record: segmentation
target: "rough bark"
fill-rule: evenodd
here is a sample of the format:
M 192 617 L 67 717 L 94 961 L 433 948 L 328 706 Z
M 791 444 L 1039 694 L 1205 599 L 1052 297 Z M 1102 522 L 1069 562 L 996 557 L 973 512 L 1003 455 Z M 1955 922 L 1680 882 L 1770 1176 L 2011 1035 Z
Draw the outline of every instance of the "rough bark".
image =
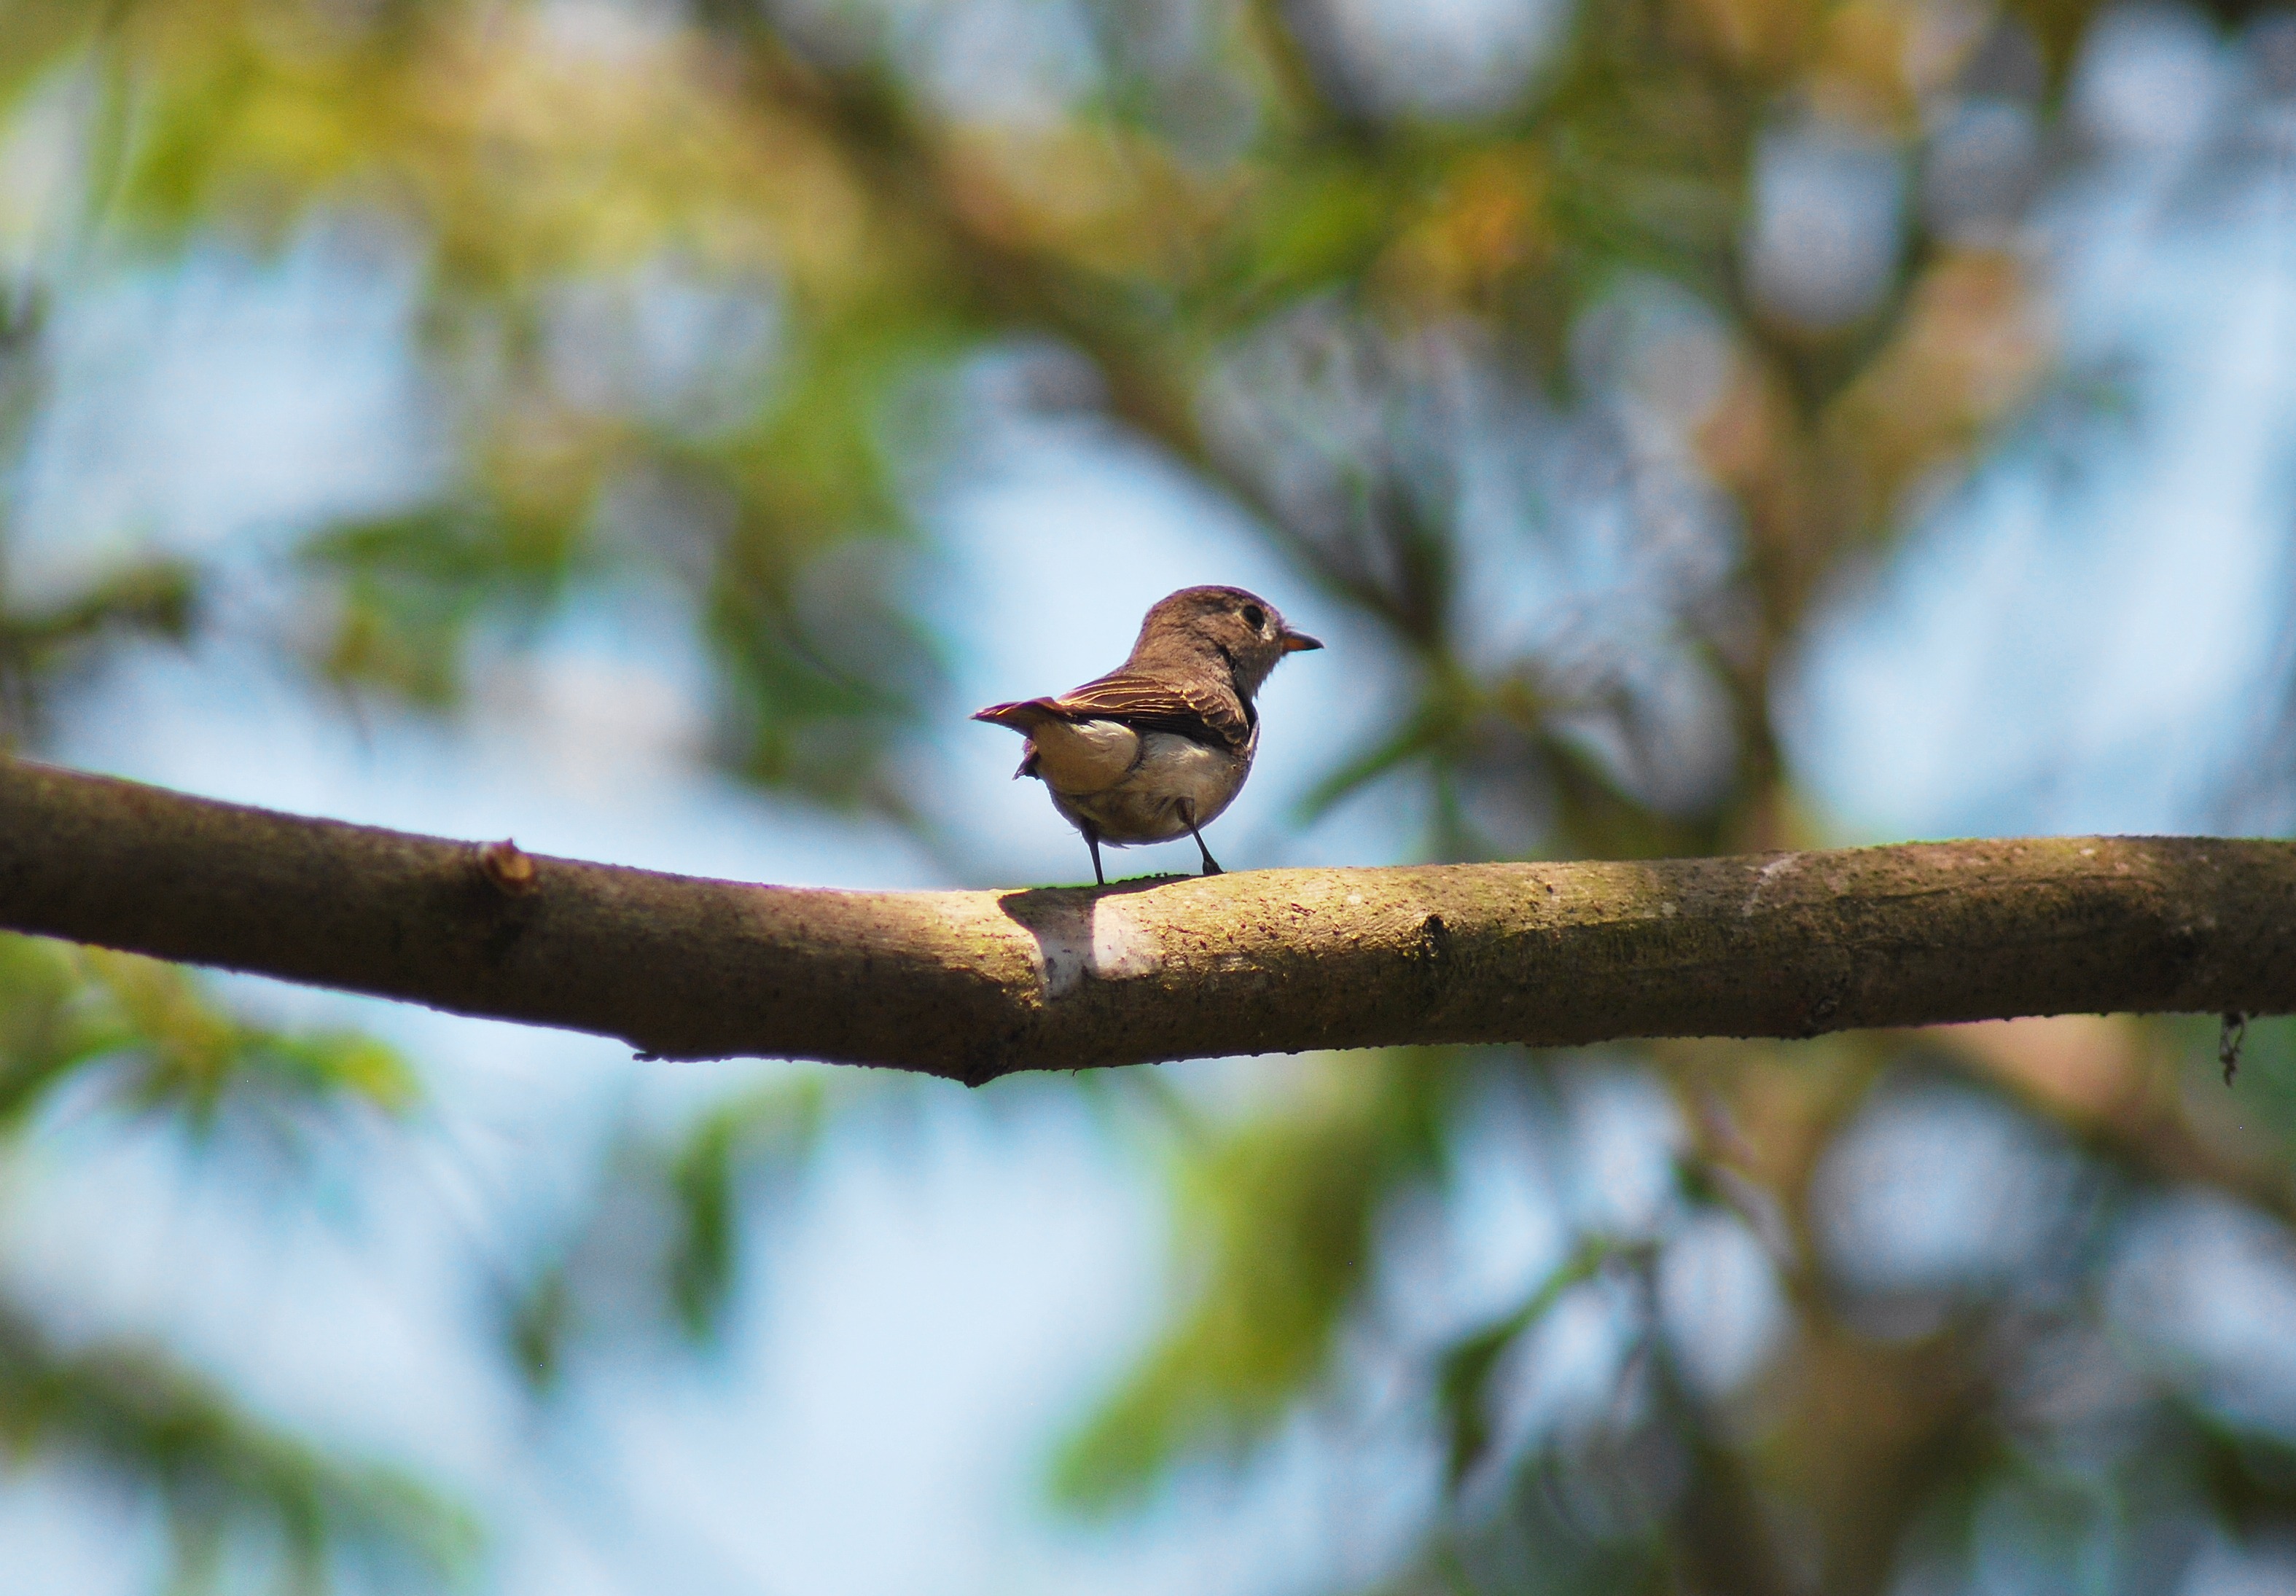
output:
M 1805 1036 L 1825 1031 L 2080 1011 L 2296 1012 L 2296 843 L 2207 839 L 2035 838 L 1670 861 L 1264 871 L 1076 888 L 906 893 L 799 889 L 668 875 L 252 809 L 19 761 L 0 760 L 0 927 L 424 1003 L 442 1010 L 612 1035 L 660 1057 L 786 1056 L 906 1068 L 978 1084 L 1014 1070 L 1411 1043 L 1571 1044 L 1663 1035 Z

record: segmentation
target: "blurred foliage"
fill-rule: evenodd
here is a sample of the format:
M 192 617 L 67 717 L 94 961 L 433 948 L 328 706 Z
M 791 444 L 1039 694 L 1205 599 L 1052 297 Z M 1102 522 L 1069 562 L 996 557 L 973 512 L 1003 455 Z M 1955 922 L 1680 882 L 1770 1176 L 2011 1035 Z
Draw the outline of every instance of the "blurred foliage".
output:
M 479 1529 L 467 1514 L 401 1472 L 370 1465 L 348 1465 L 288 1433 L 249 1417 L 226 1392 L 152 1347 L 125 1343 L 66 1349 L 45 1336 L 33 1321 L 0 1297 L 0 1441 L 19 1458 L 35 1453 L 81 1461 L 152 1486 L 165 1510 L 176 1548 L 175 1587 L 186 1592 L 213 1589 L 228 1570 L 244 1569 L 250 1549 L 277 1564 L 276 1589 L 299 1592 L 327 1590 L 336 1575 L 356 1570 L 365 1584 L 432 1591 L 468 1572 L 479 1550 Z
M 0 97 L 73 179 L 47 210 L 0 215 L 12 261 L 0 414 L 18 438 L 46 382 L 44 306 L 92 261 L 164 261 L 337 234 L 418 268 L 420 336 L 448 462 L 422 502 L 302 542 L 300 657 L 336 687 L 452 714 L 491 641 L 529 634 L 586 583 L 671 582 L 717 667 L 718 760 L 750 781 L 932 825 L 896 775 L 939 683 L 936 644 L 909 610 L 918 503 L 999 411 L 1089 411 L 1240 505 L 1322 598 L 1382 637 L 1405 673 L 1393 724 L 1335 758 L 1303 820 L 1377 787 L 1411 787 L 1431 858 L 1761 849 L 1816 840 L 1773 724 L 1773 695 L 1825 594 L 1954 497 L 1985 461 L 2126 410 L 2121 373 L 2062 349 L 2044 201 L 2054 188 L 2155 181 L 2110 160 L 2077 78 L 2099 40 L 2197 37 L 2241 87 L 2189 153 L 2194 191 L 2277 169 L 2268 127 L 2296 89 L 2287 14 L 2230 1 L 2199 13 L 2109 12 L 2088 0 L 1580 0 L 1477 62 L 1413 55 L 1345 0 L 574 4 L 457 0 L 21 0 L 0 12 Z M 1355 1386 L 1374 1346 L 1404 1367 L 1442 1486 L 1388 1589 L 1432 1592 L 2177 1589 L 2206 1536 L 2259 1545 L 2296 1533 L 2287 1424 L 2128 1327 L 2147 1299 L 2132 1240 L 2176 1214 L 2287 1265 L 2296 1031 L 2254 1027 L 2236 1099 L 2216 1084 L 2214 1026 L 2062 1025 L 1775 1046 L 1675 1043 L 1594 1058 L 1398 1054 L 1316 1062 L 1236 1114 L 1185 1115 L 1172 1138 L 1176 1251 L 1170 1319 L 1054 1461 L 1057 1494 L 1088 1512 L 1136 1503 L 1199 1459 L 1233 1467 Z M 742 1278 L 745 1224 L 802 1170 L 836 1104 L 810 1084 L 734 1095 L 677 1131 L 627 1134 L 504 1310 L 515 1363 L 537 1389 L 562 1383 L 574 1351 L 659 1326 L 707 1342 Z M 242 1099 L 273 1113 L 406 1101 L 399 1067 L 357 1040 L 280 1037 L 218 1014 L 183 978 L 139 962 L 0 941 L 0 1123 L 20 1125 L 72 1080 L 204 1126 Z M 62 1382 L 18 1447 L 86 1451 L 234 1522 L 270 1514 L 299 1577 L 360 1539 L 440 1548 L 444 1524 L 130 1358 L 60 1354 L 0 1304 L 0 1393 Z M 1552 1171 L 1589 1160 L 1573 1093 L 1620 1073 L 1663 1082 L 1677 1148 L 1651 1214 L 1568 1204 L 1557 1253 L 1501 1302 L 1436 1328 L 1398 1329 L 1390 1297 L 1427 1240 L 1411 1215 L 1465 1213 L 1466 1156 L 1494 1117 L 1524 1129 Z M 2006 1136 L 2062 1186 L 1995 1201 L 1971 1229 L 2038 1236 L 2014 1268 L 1880 1285 L 1849 1232 L 1847 1168 L 1906 1102 L 1964 1115 L 1952 1164 Z M 123 636 L 190 634 L 210 571 L 158 556 L 63 594 L 0 580 L 0 738 L 33 746 L 73 671 Z M 1701 1237 L 1735 1238 L 1786 1323 L 1759 1366 L 1720 1380 L 1665 1305 Z M 1601 1400 L 1525 1416 L 1554 1326 L 1595 1319 L 1619 1355 Z M 970 24 L 999 29 L 1004 70 L 965 76 Z M 1533 626 L 1500 601 L 1549 578 L 1562 591 Z M 981 400 L 988 361 L 1021 397 Z
M 1175 1182 L 1184 1232 L 1206 1269 L 1172 1326 L 1092 1425 L 1069 1443 L 1056 1467 L 1055 1490 L 1072 1505 L 1100 1510 L 1139 1496 L 1177 1460 L 1206 1450 L 1243 1456 L 1330 1366 L 1343 1318 L 1374 1256 L 1374 1224 L 1382 1199 L 1433 1174 L 1442 1155 L 1439 1126 L 1430 1116 L 1440 1101 L 1441 1060 L 1396 1054 L 1347 1060 L 1340 1068 L 1303 1077 L 1303 1093 L 1192 1143 Z
M 20 1129 L 45 1101 L 69 1080 L 94 1084 L 112 1107 L 135 1115 L 168 1115 L 198 1134 L 209 1133 L 229 1114 L 258 1119 L 269 1132 L 291 1139 L 298 1118 L 335 1113 L 352 1102 L 396 1116 L 413 1107 L 420 1090 L 407 1066 L 382 1044 L 356 1033 L 291 1034 L 250 1026 L 217 1006 L 190 974 L 174 966 L 134 955 L 0 934 L 0 1134 Z
M 816 1074 L 763 1084 L 715 1103 L 689 1123 L 665 1133 L 625 1134 L 606 1152 L 593 1198 L 541 1254 L 543 1266 L 508 1302 L 506 1340 L 529 1386 L 545 1392 L 560 1381 L 576 1344 L 610 1345 L 634 1336 L 667 1312 L 669 1328 L 691 1345 L 706 1346 L 717 1338 L 742 1270 L 744 1220 L 771 1199 L 786 1198 L 808 1161 L 831 1108 L 832 1087 Z
M 22 611 L 0 610 L 0 749 L 18 742 L 38 729 L 44 697 L 55 683 L 106 642 L 126 636 L 150 635 L 179 642 L 188 634 L 196 578 L 189 568 L 178 561 L 161 560 L 131 565 L 90 589 L 55 604 Z
M 454 512 L 428 510 L 410 515 L 333 529 L 307 545 L 303 557 L 338 591 L 338 616 L 320 663 L 325 677 L 340 686 L 381 688 L 409 702 L 440 708 L 460 699 L 464 688 L 464 639 L 484 607 L 518 607 L 530 612 L 545 607 L 563 579 L 566 553 L 561 528 L 475 527 Z
M 244 1411 L 226 1387 L 138 1339 L 105 1339 L 61 1346 L 13 1285 L 0 1283 L 0 1439 L 17 1461 L 31 1455 L 81 1461 L 150 1489 L 168 1517 L 178 1588 L 201 1591 L 266 1558 L 277 1565 L 281 1590 L 320 1591 L 346 1567 L 406 1589 L 430 1589 L 468 1570 L 477 1552 L 477 1528 L 467 1514 L 401 1471 L 344 1460 Z M 267 1149 L 297 1154 L 314 1132 L 356 1107 L 397 1117 L 415 1102 L 418 1084 L 404 1063 L 379 1043 L 357 1034 L 296 1034 L 256 1027 L 218 1008 L 188 972 L 146 958 L 0 934 L 0 1158 L 67 1092 L 130 1118 L 166 1117 L 204 1142 L 256 1134 Z

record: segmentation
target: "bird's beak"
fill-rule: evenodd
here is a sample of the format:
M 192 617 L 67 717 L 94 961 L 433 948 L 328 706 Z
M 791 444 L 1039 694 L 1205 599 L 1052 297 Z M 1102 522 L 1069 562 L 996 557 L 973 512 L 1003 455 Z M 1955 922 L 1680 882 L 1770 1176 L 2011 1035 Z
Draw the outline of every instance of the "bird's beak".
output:
M 1318 639 L 1305 634 L 1287 629 L 1282 640 L 1282 649 L 1285 653 L 1322 649 L 1324 645 Z

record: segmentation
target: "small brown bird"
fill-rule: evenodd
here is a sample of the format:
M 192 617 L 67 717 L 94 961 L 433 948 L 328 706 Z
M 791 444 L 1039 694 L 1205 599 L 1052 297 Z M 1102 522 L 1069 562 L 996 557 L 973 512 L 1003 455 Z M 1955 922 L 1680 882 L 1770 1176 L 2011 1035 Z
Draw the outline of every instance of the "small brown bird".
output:
M 1100 845 L 1126 846 L 1193 836 L 1202 855 L 1203 874 L 1221 873 L 1201 837 L 1201 829 L 1224 811 L 1243 784 L 1256 752 L 1260 724 L 1253 698 L 1277 662 L 1288 653 L 1323 647 L 1319 640 L 1291 629 L 1267 602 L 1237 587 L 1203 586 L 1177 591 L 1150 609 L 1129 657 L 1119 668 L 1059 696 L 990 706 L 972 717 L 1018 730 L 1029 739 L 1015 778 L 1030 775 L 1046 782 L 1056 810 L 1080 831 L 1091 849 L 1096 881 L 1104 886 Z

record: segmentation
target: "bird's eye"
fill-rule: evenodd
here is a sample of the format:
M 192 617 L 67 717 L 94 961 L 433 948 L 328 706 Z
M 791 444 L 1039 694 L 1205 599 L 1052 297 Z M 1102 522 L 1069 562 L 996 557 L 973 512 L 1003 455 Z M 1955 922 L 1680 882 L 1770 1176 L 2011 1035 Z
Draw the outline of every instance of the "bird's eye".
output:
M 1259 605 L 1248 604 L 1241 610 L 1242 617 L 1250 627 L 1256 631 L 1262 629 L 1266 622 L 1266 613 Z

